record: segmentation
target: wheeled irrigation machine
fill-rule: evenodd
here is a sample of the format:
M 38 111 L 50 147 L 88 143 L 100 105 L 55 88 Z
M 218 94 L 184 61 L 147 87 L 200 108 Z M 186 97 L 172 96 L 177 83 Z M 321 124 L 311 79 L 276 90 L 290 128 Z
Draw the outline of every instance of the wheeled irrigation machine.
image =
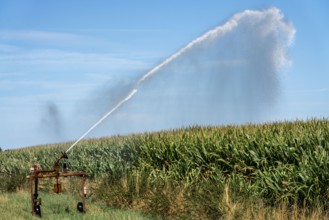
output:
M 56 182 L 54 185 L 53 191 L 58 194 L 62 192 L 62 184 L 59 179 L 63 177 L 81 177 L 81 200 L 77 204 L 77 210 L 80 212 L 86 212 L 86 206 L 85 201 L 86 193 L 85 180 L 87 173 L 82 171 L 74 172 L 69 171 L 68 164 L 69 163 L 61 161 L 63 159 L 68 159 L 67 152 L 61 152 L 59 156 L 56 160 L 52 168 L 50 169 L 41 169 L 39 166 L 35 165 L 31 168 L 31 174 L 28 176 L 30 185 L 31 199 L 31 209 L 32 215 L 35 215 L 41 217 L 41 207 L 42 201 L 39 197 L 38 190 L 39 179 L 44 178 L 55 178 Z
M 81 201 L 77 203 L 77 210 L 80 212 L 86 212 L 86 206 L 85 201 L 86 193 L 85 180 L 87 173 L 82 171 L 76 172 L 70 172 L 66 162 L 61 162 L 62 159 L 68 159 L 67 153 L 81 140 L 103 121 L 123 104 L 133 97 L 136 93 L 138 89 L 133 89 L 126 98 L 122 100 L 112 109 L 108 112 L 102 117 L 74 143 L 65 151 L 61 152 L 51 169 L 42 170 L 39 166 L 35 165 L 31 168 L 31 174 L 28 176 L 30 185 L 31 197 L 31 208 L 32 214 L 41 217 L 41 206 L 42 202 L 40 197 L 39 199 L 38 189 L 39 179 L 44 178 L 55 178 L 56 182 L 54 185 L 53 191 L 58 194 L 62 192 L 62 185 L 58 178 L 65 177 L 70 177 L 75 176 L 81 178 Z

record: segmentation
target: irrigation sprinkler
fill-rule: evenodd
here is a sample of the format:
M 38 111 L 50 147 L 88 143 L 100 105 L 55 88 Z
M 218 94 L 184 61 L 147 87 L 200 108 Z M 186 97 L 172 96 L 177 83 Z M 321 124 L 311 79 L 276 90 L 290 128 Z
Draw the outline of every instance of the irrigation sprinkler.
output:
M 66 162 L 61 162 L 62 159 L 68 159 L 67 153 L 75 146 L 88 134 L 102 122 L 122 105 L 130 99 L 136 94 L 137 90 L 133 89 L 127 97 L 122 100 L 113 108 L 102 117 L 92 126 L 75 142 L 65 151 L 61 152 L 51 169 L 42 170 L 39 166 L 35 165 L 31 168 L 31 174 L 27 178 L 29 179 L 31 196 L 31 208 L 32 214 L 41 217 L 41 209 L 42 201 L 39 197 L 38 190 L 39 179 L 44 178 L 55 178 L 56 182 L 54 185 L 53 191 L 57 194 L 62 193 L 62 185 L 58 178 L 65 177 L 73 177 L 71 176 L 81 177 L 81 199 L 83 200 L 77 203 L 77 210 L 80 212 L 86 212 L 86 206 L 85 201 L 86 193 L 85 180 L 87 173 L 83 171 L 69 172 Z
M 39 179 L 44 178 L 55 178 L 56 182 L 54 185 L 53 191 L 57 194 L 62 193 L 62 183 L 58 180 L 62 177 L 81 177 L 81 201 L 77 203 L 77 210 L 82 213 L 86 211 L 85 196 L 86 198 L 85 176 L 86 178 L 87 173 L 83 171 L 71 172 L 69 170 L 67 162 L 61 162 L 62 159 L 68 159 L 66 152 L 61 152 L 59 156 L 56 160 L 52 168 L 50 169 L 41 169 L 39 166 L 35 165 L 31 168 L 31 174 L 27 177 L 29 178 L 31 197 L 31 209 L 32 215 L 35 215 L 41 217 L 41 209 L 42 201 L 39 197 L 38 191 Z

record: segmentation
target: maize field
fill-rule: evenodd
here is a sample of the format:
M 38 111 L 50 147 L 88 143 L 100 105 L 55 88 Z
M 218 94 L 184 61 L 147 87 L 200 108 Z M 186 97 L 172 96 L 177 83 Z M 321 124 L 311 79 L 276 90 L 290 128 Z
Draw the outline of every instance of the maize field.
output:
M 83 140 L 68 154 L 71 168 L 85 166 L 85 171 L 89 173 L 89 180 L 96 183 L 93 196 L 111 206 L 122 208 L 131 208 L 139 210 L 145 210 L 156 215 L 169 216 L 192 217 L 213 219 L 225 213 L 225 206 L 218 204 L 229 204 L 228 193 L 230 201 L 250 201 L 249 205 L 254 204 L 258 206 L 275 206 L 282 203 L 304 207 L 320 207 L 328 208 L 329 196 L 329 121 L 325 119 L 312 119 L 307 121 L 277 122 L 257 125 L 225 126 L 218 127 L 212 126 L 195 126 L 174 130 L 105 138 Z M 0 191 L 12 191 L 26 187 L 26 176 L 29 172 L 30 167 L 36 164 L 44 168 L 50 168 L 59 152 L 68 148 L 71 143 L 60 144 L 32 147 L 0 152 Z

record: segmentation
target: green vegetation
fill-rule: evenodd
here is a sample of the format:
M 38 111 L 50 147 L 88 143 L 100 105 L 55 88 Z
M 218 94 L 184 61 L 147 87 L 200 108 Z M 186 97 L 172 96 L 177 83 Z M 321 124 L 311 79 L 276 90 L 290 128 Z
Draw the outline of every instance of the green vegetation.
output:
M 213 127 L 193 127 L 175 130 L 116 137 L 84 140 L 69 153 L 71 167 L 84 167 L 90 175 L 91 200 L 100 201 L 111 207 L 137 210 L 166 218 L 193 218 L 197 219 L 240 218 L 254 219 L 259 215 L 269 219 L 276 219 L 276 210 L 285 210 L 286 216 L 308 217 L 327 218 L 327 213 L 323 210 L 328 210 L 329 187 L 329 120 L 311 120 L 307 121 L 285 122 L 256 125 Z M 51 167 L 61 149 L 67 149 L 71 143 L 66 143 L 59 146 L 52 145 L 1 152 L 0 157 L 0 189 L 4 192 L 27 188 L 25 179 L 30 167 L 37 163 L 43 168 Z
M 42 215 L 42 219 L 75 219 L 98 220 L 112 219 L 115 220 L 145 220 L 150 219 L 139 214 L 135 212 L 131 211 L 112 209 L 108 207 L 103 203 L 92 201 L 88 201 L 88 212 L 82 214 L 76 211 L 76 204 L 79 198 L 71 195 L 62 194 L 58 195 L 54 194 L 43 193 L 42 195 L 43 203 L 41 209 Z M 30 202 L 31 196 L 26 192 L 18 192 L 16 193 L 0 193 L 0 215 L 1 219 L 16 219 L 14 220 L 41 219 L 31 215 L 31 206 Z

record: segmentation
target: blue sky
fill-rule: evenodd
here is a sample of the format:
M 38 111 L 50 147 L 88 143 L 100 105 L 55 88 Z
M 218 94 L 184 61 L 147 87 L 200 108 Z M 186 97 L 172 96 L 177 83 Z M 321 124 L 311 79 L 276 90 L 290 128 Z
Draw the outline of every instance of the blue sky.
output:
M 291 63 L 280 72 L 280 95 L 273 111 L 268 112 L 266 120 L 287 120 L 329 117 L 329 42 L 329 4 L 325 1 L 311 1 L 283 0 L 269 1 L 253 0 L 249 1 L 241 0 L 229 2 L 225 1 L 115 1 L 32 1 L 2 0 L 0 4 L 0 148 L 6 149 L 71 140 L 75 140 L 95 122 L 107 109 L 100 111 L 98 105 L 91 104 L 90 100 L 98 96 L 98 92 L 106 89 L 107 81 L 114 85 L 139 77 L 197 37 L 211 29 L 222 24 L 234 14 L 247 9 L 258 10 L 275 7 L 281 10 L 286 20 L 292 23 L 296 30 L 294 41 L 288 52 Z M 151 110 L 155 100 L 144 98 L 142 102 L 133 101 L 126 105 L 91 134 L 90 137 L 165 129 L 190 125 L 187 123 L 169 123 L 168 127 L 157 122 L 162 116 Z M 47 117 L 54 110 L 63 125 L 63 130 L 54 135 Z M 80 109 L 90 109 L 82 114 L 78 113 Z M 147 95 L 139 92 L 139 96 Z M 137 121 L 130 125 L 131 120 Z M 177 90 L 173 95 L 179 95 Z M 149 88 L 148 93 L 153 93 Z

